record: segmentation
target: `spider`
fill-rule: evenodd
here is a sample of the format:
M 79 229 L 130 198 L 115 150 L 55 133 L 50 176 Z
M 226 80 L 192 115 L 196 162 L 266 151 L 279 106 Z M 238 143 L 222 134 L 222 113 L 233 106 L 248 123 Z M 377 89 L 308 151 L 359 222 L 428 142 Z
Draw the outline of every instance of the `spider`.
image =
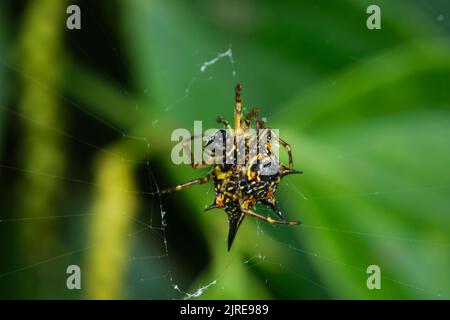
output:
M 203 159 L 201 163 L 194 163 L 194 156 L 189 146 L 195 136 L 184 141 L 183 145 L 191 159 L 190 165 L 195 169 L 212 166 L 211 170 L 205 177 L 196 179 L 180 184 L 175 187 L 160 191 L 164 194 L 181 190 L 189 186 L 203 184 L 212 180 L 214 182 L 215 200 L 204 211 L 219 208 L 224 209 L 228 216 L 229 222 L 228 245 L 229 252 L 238 230 L 245 216 L 252 216 L 271 224 L 300 225 L 300 221 L 286 221 L 277 205 L 275 194 L 278 185 L 282 178 L 290 174 L 303 173 L 294 169 L 290 145 L 276 135 L 272 128 L 265 128 L 265 123 L 259 116 L 259 110 L 255 107 L 243 118 L 243 106 L 241 96 L 241 85 L 237 84 L 235 91 L 235 104 L 234 113 L 235 129 L 231 128 L 230 122 L 222 117 L 217 117 L 217 122 L 224 125 L 227 130 L 221 129 L 217 131 L 204 147 L 208 147 L 217 137 L 224 138 L 229 143 L 231 138 L 232 149 L 225 154 L 236 160 L 240 152 L 245 151 L 245 160 L 242 164 L 234 161 L 230 164 L 229 162 L 208 164 Z M 289 162 L 288 168 L 277 161 L 277 166 L 271 174 L 262 174 L 263 170 L 277 157 L 272 152 L 272 146 L 268 138 L 273 138 L 287 151 Z M 249 150 L 251 141 L 255 142 L 255 138 L 247 136 L 253 120 L 255 120 L 258 132 L 265 130 L 268 136 L 264 140 L 259 139 L 258 143 L 266 144 L 266 152 L 262 152 L 258 148 L 258 153 L 251 156 Z M 253 209 L 257 202 L 270 207 L 279 219 L 275 219 L 256 213 Z M 233 132 L 227 136 L 226 132 Z M 211 156 L 216 156 L 213 152 Z

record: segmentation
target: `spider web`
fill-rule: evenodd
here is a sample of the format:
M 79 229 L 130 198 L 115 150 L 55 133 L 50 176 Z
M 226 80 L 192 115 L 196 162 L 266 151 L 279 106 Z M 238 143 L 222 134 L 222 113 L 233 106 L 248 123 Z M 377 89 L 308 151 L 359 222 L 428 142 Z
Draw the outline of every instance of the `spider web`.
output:
M 224 280 L 230 269 L 237 265 L 250 269 L 265 266 L 271 269 L 275 267 L 285 273 L 287 278 L 293 276 L 311 286 L 316 287 L 325 292 L 332 291 L 313 275 L 293 268 L 289 263 L 285 263 L 266 248 L 267 244 L 278 247 L 289 255 L 306 257 L 331 268 L 345 268 L 352 272 L 361 273 L 362 277 L 366 277 L 366 269 L 337 260 L 320 252 L 306 250 L 301 244 L 291 242 L 281 236 L 282 226 L 268 226 L 254 219 L 254 238 L 255 248 L 254 255 L 243 259 L 228 257 L 220 273 L 214 275 L 207 281 L 192 289 L 196 282 L 193 278 L 187 286 L 181 286 L 175 270 L 169 245 L 170 239 L 167 234 L 172 225 L 168 221 L 170 215 L 161 196 L 155 194 L 163 187 L 155 175 L 154 168 L 151 160 L 136 164 L 146 168 L 146 178 L 149 189 L 133 190 L 123 190 L 118 186 L 122 193 L 132 193 L 140 196 L 148 204 L 148 219 L 143 220 L 134 216 L 135 230 L 126 234 L 124 241 L 131 239 L 144 243 L 147 238 L 139 236 L 150 234 L 155 237 L 159 238 L 160 248 L 152 248 L 156 254 L 140 254 L 143 250 L 132 251 L 129 258 L 130 270 L 136 271 L 130 281 L 139 281 L 143 287 L 164 281 L 169 289 L 168 297 L 172 298 L 193 299 L 201 297 L 207 291 L 215 287 L 221 288 L 231 284 Z M 115 133 L 119 140 L 134 140 L 147 154 L 149 159 L 154 138 L 135 135 L 117 128 L 108 121 L 90 112 L 83 106 L 28 75 L 5 57 L 1 57 L 1 64 L 13 72 L 21 79 L 33 82 L 43 90 L 51 93 L 102 126 Z M 220 48 L 209 59 L 198 62 L 198 73 L 194 74 L 179 98 L 164 107 L 165 112 L 172 112 L 190 98 L 191 90 L 201 81 L 210 81 L 217 63 L 228 63 L 232 79 L 236 80 L 239 73 L 236 69 L 232 46 L 230 44 L 226 49 Z M 300 197 L 305 201 L 323 201 L 337 198 L 378 197 L 400 193 L 412 193 L 440 189 L 448 189 L 450 185 L 430 186 L 398 190 L 389 189 L 363 193 L 342 193 L 327 195 L 311 195 L 302 191 L 291 177 L 283 182 L 281 187 L 291 196 Z M 332 228 L 304 223 L 296 232 L 306 232 L 331 233 L 359 238 L 374 238 L 391 243 L 406 243 L 424 246 L 450 247 L 450 243 L 428 241 L 421 239 L 399 237 L 395 235 L 373 233 L 359 230 Z M 74 143 L 81 144 L 94 151 L 119 160 L 125 165 L 133 161 L 127 155 L 114 152 L 66 131 L 46 126 L 38 121 L 31 115 L 23 113 L 7 106 L 0 106 L 4 111 L 33 125 L 41 127 Z M 42 268 L 47 265 L 74 255 L 84 254 L 98 245 L 94 243 L 87 246 L 79 247 L 48 258 L 7 270 L 0 271 L 0 281 L 35 268 Z M 84 185 L 93 189 L 105 187 L 95 182 L 68 176 L 55 175 L 50 172 L 39 172 L 26 169 L 14 164 L 1 163 L 0 168 L 20 174 L 30 174 L 45 179 L 56 179 L 71 183 Z M 6 228 L 13 223 L 42 223 L 49 220 L 91 218 L 99 213 L 84 213 L 66 214 L 36 217 L 9 217 L 4 213 L 0 218 L 0 228 Z M 422 293 L 431 298 L 449 297 L 448 292 L 443 293 L 412 283 L 407 283 L 402 280 L 383 275 L 382 279 Z M 113 46 L 109 49 L 121 64 L 125 65 Z M 153 270 L 163 271 L 150 275 L 144 270 L 149 267 Z M 159 119 L 148 119 L 152 126 L 158 126 Z M 119 83 L 124 95 L 129 95 L 126 89 Z M 266 278 L 265 283 L 270 287 L 270 279 Z M 100 33 L 106 36 L 108 32 L 103 29 Z M 227 228 L 226 219 L 223 219 L 224 228 Z M 160 298 L 156 295 L 143 298 Z M 148 94 L 145 88 L 143 95 Z
M 146 174 L 150 190 L 127 190 L 117 187 L 121 192 L 135 194 L 143 197 L 145 201 L 151 203 L 148 214 L 149 218 L 144 220 L 135 217 L 131 217 L 138 227 L 134 231 L 127 233 L 122 241 L 131 241 L 126 238 L 136 238 L 143 233 L 152 233 L 159 237 L 161 242 L 162 252 L 154 255 L 131 255 L 129 264 L 140 264 L 144 262 L 159 260 L 155 269 L 165 269 L 165 271 L 148 277 L 140 275 L 135 277 L 145 286 L 149 286 L 157 280 L 165 280 L 171 288 L 172 293 L 167 297 L 188 299 L 200 297 L 210 287 L 216 284 L 218 279 L 213 279 L 208 283 L 193 290 L 189 290 L 179 285 L 173 271 L 170 260 L 168 240 L 166 233 L 168 226 L 166 212 L 160 194 L 159 196 L 160 187 L 153 172 L 152 164 L 148 161 L 141 163 L 136 163 L 124 154 L 114 152 L 93 142 L 63 130 L 49 126 L 38 121 L 32 115 L 28 115 L 2 104 L 1 109 L 17 120 L 28 122 L 30 125 L 39 127 L 65 139 L 84 146 L 93 151 L 118 160 L 125 166 L 130 163 L 146 167 Z M 21 81 L 30 82 L 36 85 L 42 90 L 51 94 L 99 124 L 116 135 L 118 140 L 132 140 L 139 144 L 141 149 L 145 149 L 149 158 L 151 148 L 152 139 L 144 136 L 140 136 L 129 133 L 112 124 L 107 120 L 89 111 L 85 107 L 44 83 L 28 74 L 4 56 L 0 58 L 2 65 L 14 73 Z M 87 246 L 72 250 L 26 265 L 0 272 L 0 279 L 5 279 L 31 270 L 35 268 L 42 268 L 51 263 L 79 254 L 86 255 L 88 251 L 92 250 L 101 244 L 94 243 Z M 49 172 L 42 172 L 26 169 L 15 164 L 1 163 L 0 168 L 10 171 L 20 176 L 21 174 L 32 175 L 44 179 L 55 179 L 69 183 L 80 184 L 94 189 L 106 187 L 95 181 L 88 181 L 77 177 L 60 175 Z M 52 220 L 89 218 L 100 213 L 87 213 L 63 214 L 33 217 L 9 217 L 3 214 L 0 218 L 0 226 L 5 228 L 14 223 L 44 223 Z M 199 81 L 212 79 L 210 78 L 200 78 L 202 73 L 224 58 L 228 58 L 234 69 L 234 64 L 231 47 L 228 50 L 205 62 L 198 69 L 200 74 L 193 76 L 186 88 L 184 94 L 163 109 L 167 112 L 190 97 L 190 89 Z M 110 53 L 115 57 L 117 63 L 123 68 L 127 68 L 124 64 L 104 27 L 98 22 L 96 31 L 108 41 Z M 103 71 L 109 78 L 113 80 L 124 96 L 130 96 L 128 90 L 107 71 Z M 75 47 L 90 61 L 95 61 L 83 48 L 72 39 L 70 39 Z M 158 119 L 149 120 L 152 126 L 158 125 Z M 77 265 L 84 266 L 83 260 L 75 259 Z M 144 89 L 142 93 L 148 96 L 148 90 Z M 145 297 L 143 298 L 159 298 L 161 296 Z M 136 104 L 135 109 L 139 110 L 140 106 Z M 235 72 L 233 68 L 233 77 L 235 77 Z M 157 217 L 155 211 L 159 211 Z M 130 270 L 135 269 L 131 265 Z M 91 18 L 91 22 L 96 20 Z

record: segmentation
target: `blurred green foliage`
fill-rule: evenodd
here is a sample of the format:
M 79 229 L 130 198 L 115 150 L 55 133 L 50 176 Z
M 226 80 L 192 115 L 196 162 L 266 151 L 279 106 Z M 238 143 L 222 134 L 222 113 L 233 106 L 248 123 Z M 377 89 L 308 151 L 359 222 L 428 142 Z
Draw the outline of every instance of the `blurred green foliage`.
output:
M 7 75 L 11 87 L 0 91 L 0 118 L 8 115 L 9 130 L 0 130 L 1 146 L 0 296 L 10 298 L 122 298 L 157 299 L 186 297 L 174 288 L 175 284 L 183 292 L 202 293 L 199 298 L 370 299 L 423 299 L 450 298 L 450 201 L 448 195 L 450 187 L 450 45 L 449 4 L 444 1 L 377 1 L 382 11 L 382 30 L 367 30 L 366 23 L 368 1 L 189 1 L 81 1 L 82 31 L 66 31 L 64 5 L 50 18 L 45 19 L 45 0 L 7 6 L 8 19 L 0 18 L 0 89 Z M 149 195 L 157 187 L 166 187 L 205 174 L 170 162 L 171 132 L 176 128 L 193 129 L 193 120 L 203 120 L 204 129 L 214 126 L 217 115 L 232 119 L 233 85 L 242 82 L 245 107 L 259 106 L 270 127 L 278 128 L 293 149 L 295 165 L 306 173 L 286 179 L 278 191 L 281 208 L 289 218 L 303 220 L 301 227 L 269 226 L 246 218 L 230 254 L 226 251 L 227 220 L 223 211 L 201 212 L 214 198 L 210 186 L 199 186 L 161 198 Z M 70 291 L 65 288 L 66 268 L 70 263 L 82 266 L 83 291 Z M 382 269 L 382 290 L 368 290 L 366 267 L 374 263 Z M 202 72 L 201 65 L 231 48 L 234 59 L 223 58 Z M 21 38 L 37 42 L 25 53 L 20 50 Z M 4 39 L 14 27 L 20 27 L 7 48 Z M 52 41 L 39 41 L 40 27 L 50 37 Z M 161 230 L 161 211 L 165 211 L 168 227 Z M 268 209 L 257 207 L 258 211 L 269 215 Z M 33 26 L 32 11 L 37 17 Z
M 7 38 L 7 21 L 5 15 L 4 7 L 3 4 L 0 8 L 0 48 L 1 52 L 4 52 L 6 46 Z M 2 105 L 5 101 L 6 92 L 6 88 L 5 74 L 5 70 L 2 68 L 0 71 L 0 88 L 4 89 L 0 91 L 0 102 Z M 4 113 L 2 109 L 0 112 L 0 133 L 3 133 L 4 127 Z M 2 146 L 3 141 L 0 139 L 0 146 Z M 3 149 L 4 148 L 0 148 L 0 156 Z

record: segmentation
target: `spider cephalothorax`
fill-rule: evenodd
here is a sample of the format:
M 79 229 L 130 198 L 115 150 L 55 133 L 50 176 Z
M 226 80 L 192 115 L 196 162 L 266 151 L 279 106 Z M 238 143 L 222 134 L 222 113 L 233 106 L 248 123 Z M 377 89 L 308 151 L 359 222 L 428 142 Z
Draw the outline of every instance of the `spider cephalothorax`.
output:
M 276 203 L 275 193 L 281 178 L 289 174 L 302 172 L 293 169 L 292 156 L 290 146 L 284 141 L 271 128 L 265 128 L 265 124 L 259 117 L 258 109 L 254 108 L 243 119 L 242 112 L 241 87 L 238 83 L 236 90 L 234 118 L 236 127 L 232 129 L 229 122 L 221 117 L 217 118 L 218 123 L 224 124 L 227 130 L 222 129 L 217 131 L 203 147 L 210 150 L 209 154 L 213 161 L 198 163 L 193 162 L 194 157 L 186 140 L 184 145 L 191 155 L 191 164 L 193 168 L 200 168 L 205 166 L 212 165 L 212 170 L 203 178 L 193 180 L 179 185 L 174 188 L 163 190 L 162 193 L 166 193 L 184 188 L 191 185 L 205 183 L 213 179 L 214 184 L 215 198 L 213 202 L 205 211 L 217 208 L 223 208 L 227 214 L 229 219 L 228 250 L 230 249 L 238 229 L 246 215 L 250 215 L 270 223 L 294 225 L 301 224 L 297 221 L 285 221 Z M 279 161 L 276 154 L 272 152 L 273 146 L 271 141 L 276 141 L 286 149 L 289 157 L 289 167 L 285 167 Z M 277 220 L 258 214 L 252 210 L 256 203 L 261 203 L 271 208 L 281 220 Z M 256 122 L 256 134 L 250 134 L 253 118 Z M 192 137 L 189 142 L 196 138 Z

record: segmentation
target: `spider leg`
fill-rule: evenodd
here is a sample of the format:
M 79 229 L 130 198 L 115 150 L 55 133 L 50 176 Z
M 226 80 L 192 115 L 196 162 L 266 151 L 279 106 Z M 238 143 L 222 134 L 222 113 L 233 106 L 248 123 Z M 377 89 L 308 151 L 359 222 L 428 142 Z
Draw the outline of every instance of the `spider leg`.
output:
M 186 153 L 188 153 L 190 157 L 190 164 L 193 169 L 199 169 L 207 167 L 211 165 L 212 164 L 206 163 L 205 164 L 204 158 L 201 163 L 195 163 L 194 155 L 191 149 L 190 145 L 193 140 L 202 137 L 202 134 L 197 134 L 183 141 L 183 147 Z M 223 161 L 224 157 L 225 156 L 219 156 L 221 157 L 216 157 L 216 161 Z
M 270 130 L 271 135 L 285 148 L 288 154 L 289 162 L 289 171 L 293 171 L 290 173 L 296 173 L 294 169 L 293 168 L 293 162 L 291 146 L 286 142 L 278 136 L 272 131 L 274 130 Z
M 253 107 L 253 109 L 246 115 L 245 119 L 245 123 L 247 128 L 250 127 L 251 122 L 253 119 L 254 117 L 256 120 L 256 125 L 257 129 L 262 129 L 266 126 L 265 125 L 264 121 L 262 121 L 259 115 L 259 110 L 257 107 Z
M 249 209 L 245 209 L 243 208 L 240 210 L 246 214 L 250 215 L 267 222 L 271 224 L 275 224 L 294 225 L 298 225 L 302 223 L 299 221 L 293 221 L 279 220 L 275 220 L 269 217 L 266 217 L 255 212 Z
M 194 160 L 194 155 L 192 151 L 190 146 L 193 140 L 198 139 L 196 138 L 202 137 L 201 133 L 200 135 L 195 135 L 189 138 L 190 139 L 185 139 L 183 142 L 183 147 L 186 153 L 188 153 L 190 156 L 190 164 L 193 169 L 198 169 L 203 168 L 208 166 L 210 165 L 203 162 L 199 163 L 195 163 Z
M 227 129 L 231 131 L 232 129 L 229 121 L 224 118 L 223 116 L 220 116 L 216 119 L 217 123 L 222 123 Z
M 193 185 L 200 185 L 206 183 L 212 178 L 212 174 L 211 173 L 206 176 L 205 177 L 192 180 L 189 181 L 178 185 L 174 187 L 162 190 L 160 193 L 163 194 L 170 193 L 172 192 L 181 190 L 185 188 L 186 187 Z
M 242 109 L 241 88 L 242 88 L 240 84 L 237 84 L 235 90 L 235 108 L 234 113 L 235 129 L 238 133 L 239 132 L 242 124 Z
M 275 200 L 273 199 L 268 198 L 266 199 L 261 199 L 260 202 L 268 207 L 273 210 L 276 215 L 281 219 L 283 219 L 283 218 L 282 214 L 277 205 Z
M 282 177 L 292 174 L 301 174 L 304 172 L 302 171 L 286 169 L 284 166 L 281 166 L 280 170 Z

